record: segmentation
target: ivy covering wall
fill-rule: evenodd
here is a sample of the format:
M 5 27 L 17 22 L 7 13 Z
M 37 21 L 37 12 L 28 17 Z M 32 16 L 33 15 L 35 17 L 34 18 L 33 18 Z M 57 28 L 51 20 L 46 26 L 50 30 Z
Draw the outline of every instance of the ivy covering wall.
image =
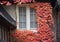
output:
M 17 30 L 11 31 L 14 32 L 10 34 L 10 38 L 11 37 L 15 38 L 13 40 L 12 38 L 13 42 L 52 42 L 54 35 L 53 31 L 52 33 L 53 23 L 54 25 L 52 14 L 53 14 L 52 11 L 52 5 L 51 7 L 50 3 L 44 2 L 39 3 L 38 1 L 38 3 L 30 4 L 30 7 L 36 9 L 36 19 L 38 26 L 37 33 L 36 33 L 32 31 L 26 30 L 22 31 L 15 29 Z

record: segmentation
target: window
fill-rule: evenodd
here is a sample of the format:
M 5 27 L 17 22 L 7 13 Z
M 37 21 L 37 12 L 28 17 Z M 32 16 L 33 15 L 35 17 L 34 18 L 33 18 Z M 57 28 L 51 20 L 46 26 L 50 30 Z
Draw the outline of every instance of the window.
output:
M 19 28 L 22 29 L 26 29 L 26 7 L 19 7 Z
M 7 42 L 7 37 L 5 29 L 6 28 L 0 25 L 0 42 Z
M 37 29 L 36 17 L 36 13 L 35 9 L 33 9 L 28 6 L 21 6 L 16 8 L 18 9 L 17 12 L 17 19 L 18 25 L 17 23 L 17 28 L 21 30 L 31 30 L 36 31 Z

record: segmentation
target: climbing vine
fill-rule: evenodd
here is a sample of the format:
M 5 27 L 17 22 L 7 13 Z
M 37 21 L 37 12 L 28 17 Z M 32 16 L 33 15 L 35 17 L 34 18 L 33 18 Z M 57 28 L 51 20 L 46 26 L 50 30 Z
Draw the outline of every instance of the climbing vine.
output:
M 14 39 L 14 42 L 52 42 L 52 41 L 54 34 L 52 31 L 53 25 L 54 24 L 52 14 L 52 5 L 51 7 L 50 3 L 44 2 L 45 3 L 41 2 L 42 3 L 36 3 L 28 5 L 32 8 L 36 9 L 36 19 L 38 26 L 37 33 L 34 33 L 36 32 L 26 30 L 22 31 L 16 29 L 12 35 L 11 33 L 11 37 L 14 37 L 15 41 Z

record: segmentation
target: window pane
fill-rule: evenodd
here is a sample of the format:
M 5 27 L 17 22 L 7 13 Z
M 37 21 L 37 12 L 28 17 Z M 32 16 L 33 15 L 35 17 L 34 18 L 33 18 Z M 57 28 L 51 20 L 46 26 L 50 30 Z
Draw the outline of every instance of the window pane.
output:
M 19 7 L 19 14 L 20 16 L 23 15 L 27 15 L 25 14 L 26 12 L 26 7 Z
M 19 25 L 20 28 L 26 28 L 26 22 L 20 22 Z
M 32 14 L 36 14 L 36 10 L 31 8 L 30 7 L 30 12 L 31 16 Z
M 33 24 L 34 23 L 30 22 L 30 28 L 33 28 Z
M 30 28 L 37 28 L 37 23 L 35 22 L 30 22 Z
M 36 22 L 36 15 L 30 15 L 30 21 L 32 22 Z
M 36 11 L 35 10 L 31 8 L 30 11 L 30 27 L 31 29 L 35 28 L 36 29 L 37 28 L 36 17 Z
M 21 29 L 26 28 L 26 7 L 19 7 L 19 28 Z
M 26 16 L 19 16 L 19 22 L 26 22 Z

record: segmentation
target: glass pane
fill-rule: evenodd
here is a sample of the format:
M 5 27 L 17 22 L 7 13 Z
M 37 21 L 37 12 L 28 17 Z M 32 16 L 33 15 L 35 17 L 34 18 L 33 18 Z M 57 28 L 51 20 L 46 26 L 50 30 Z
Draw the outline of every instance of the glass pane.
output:
M 26 7 L 19 7 L 19 15 L 21 16 L 22 15 L 26 15 Z
M 30 28 L 37 28 L 37 23 L 35 22 L 30 22 Z
M 35 26 L 37 29 L 38 24 L 37 26 L 37 22 L 35 22 Z
M 34 23 L 30 22 L 30 28 L 33 28 L 33 24 Z
M 22 15 L 22 7 L 19 7 L 19 15 Z
M 25 28 L 26 28 L 26 7 L 19 7 L 19 27 L 20 29 Z
M 19 16 L 19 22 L 26 22 L 26 16 Z
M 37 28 L 36 17 L 36 11 L 35 10 L 31 8 L 30 11 L 30 27 L 31 29 L 34 28 L 36 29 Z
M 26 23 L 24 22 L 21 23 L 20 21 L 19 26 L 21 28 L 26 28 Z
M 30 8 L 30 12 L 31 16 L 32 14 L 36 14 L 36 10 L 32 8 Z
M 35 22 L 36 20 L 36 16 L 34 15 L 30 15 L 30 20 L 31 22 Z

